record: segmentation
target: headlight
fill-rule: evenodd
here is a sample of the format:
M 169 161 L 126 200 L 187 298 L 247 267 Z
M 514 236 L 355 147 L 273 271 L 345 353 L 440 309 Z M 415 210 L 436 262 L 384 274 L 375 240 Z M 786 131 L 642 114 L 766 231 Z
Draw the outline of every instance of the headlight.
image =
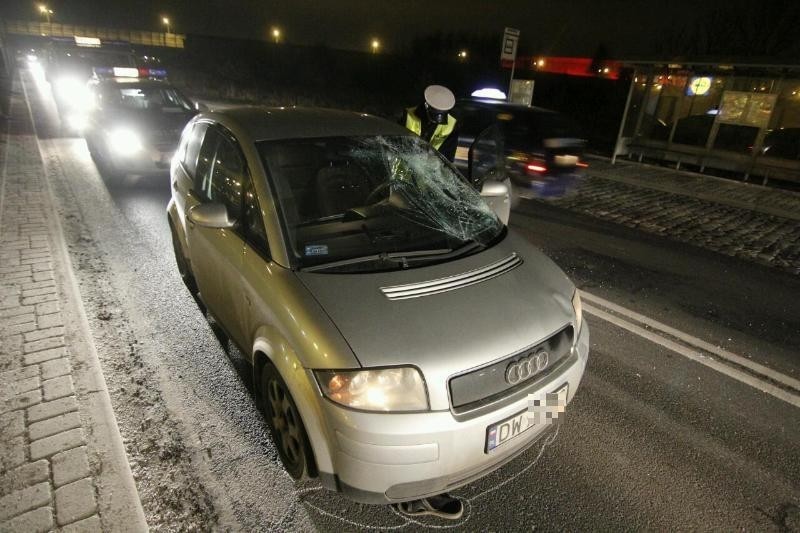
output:
M 140 136 L 134 131 L 128 128 L 119 128 L 112 131 L 109 136 L 109 144 L 111 149 L 116 153 L 127 156 L 133 155 L 142 150 L 143 146 Z
M 419 371 L 412 367 L 396 367 L 376 370 L 334 371 L 323 370 L 315 371 L 316 378 L 324 395 L 331 400 L 347 407 L 361 410 L 394 412 L 427 410 L 429 406 L 425 384 Z
M 80 132 L 84 131 L 88 124 L 88 119 L 86 115 L 82 113 L 78 112 L 68 114 L 67 121 L 69 127 L 74 130 Z
M 580 333 L 582 322 L 582 307 L 580 295 L 578 289 L 576 289 L 572 298 L 572 303 L 574 310 L 576 318 L 575 324 L 576 330 L 575 334 L 576 336 Z

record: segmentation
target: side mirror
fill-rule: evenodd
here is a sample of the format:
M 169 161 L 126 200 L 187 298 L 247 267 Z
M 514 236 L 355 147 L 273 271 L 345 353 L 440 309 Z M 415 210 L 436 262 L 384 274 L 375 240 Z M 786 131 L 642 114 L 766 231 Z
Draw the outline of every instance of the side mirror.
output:
M 490 181 L 488 180 L 483 182 L 482 188 L 480 194 L 502 222 L 507 225 L 509 220 L 511 207 L 510 194 L 510 185 L 509 180 L 503 181 Z
M 200 204 L 195 206 L 188 211 L 187 216 L 190 222 L 202 227 L 220 229 L 225 229 L 232 228 L 237 221 L 229 217 L 227 208 L 224 204 L 213 202 Z

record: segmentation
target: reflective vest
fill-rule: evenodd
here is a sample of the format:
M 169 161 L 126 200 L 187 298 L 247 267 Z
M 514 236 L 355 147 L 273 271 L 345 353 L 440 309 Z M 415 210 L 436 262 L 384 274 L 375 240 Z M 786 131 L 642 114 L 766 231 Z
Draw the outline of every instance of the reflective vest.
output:
M 455 118 L 448 114 L 446 123 L 437 125 L 429 142 L 432 146 L 438 150 L 449 136 L 454 130 L 456 122 Z M 412 107 L 407 109 L 406 118 L 406 128 L 418 135 L 421 135 L 422 129 L 422 122 L 415 112 L 416 108 Z

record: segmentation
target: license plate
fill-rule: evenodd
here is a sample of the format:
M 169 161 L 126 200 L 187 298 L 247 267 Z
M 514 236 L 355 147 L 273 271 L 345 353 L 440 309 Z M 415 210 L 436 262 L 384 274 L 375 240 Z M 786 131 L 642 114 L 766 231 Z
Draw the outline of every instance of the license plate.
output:
M 568 386 L 566 385 L 554 392 L 536 395 L 529 395 L 529 409 L 487 427 L 486 453 L 519 437 L 528 430 L 535 428 L 541 428 L 554 422 L 564 413 L 568 394 Z

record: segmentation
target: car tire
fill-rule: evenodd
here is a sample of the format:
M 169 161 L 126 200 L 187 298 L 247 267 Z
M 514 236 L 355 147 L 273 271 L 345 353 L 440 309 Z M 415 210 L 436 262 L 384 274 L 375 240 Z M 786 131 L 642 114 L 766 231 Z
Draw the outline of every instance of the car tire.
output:
M 193 296 L 198 292 L 198 290 L 195 279 L 190 267 L 183 253 L 182 247 L 177 233 L 171 220 L 169 220 L 169 224 L 172 240 L 174 255 L 178 270 L 184 284 Z
M 265 418 L 282 464 L 291 477 L 297 480 L 307 477 L 314 477 L 316 473 L 315 463 L 306 431 L 294 401 L 285 382 L 277 370 L 270 362 L 266 362 L 262 369 L 258 385 L 259 389 L 259 398 L 262 412 Z

